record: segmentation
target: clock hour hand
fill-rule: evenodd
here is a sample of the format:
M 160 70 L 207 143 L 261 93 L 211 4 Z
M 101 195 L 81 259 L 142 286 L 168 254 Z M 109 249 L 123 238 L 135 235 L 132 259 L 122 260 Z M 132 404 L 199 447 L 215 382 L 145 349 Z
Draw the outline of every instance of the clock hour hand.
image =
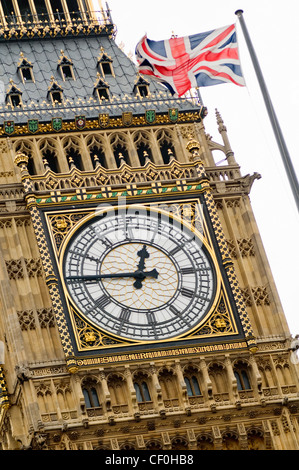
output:
M 143 247 L 139 252 L 138 250 L 137 254 L 140 258 L 140 260 L 138 266 L 138 270 L 140 271 L 144 271 L 145 265 L 145 259 L 149 258 L 150 256 L 147 250 L 146 245 L 143 245 Z

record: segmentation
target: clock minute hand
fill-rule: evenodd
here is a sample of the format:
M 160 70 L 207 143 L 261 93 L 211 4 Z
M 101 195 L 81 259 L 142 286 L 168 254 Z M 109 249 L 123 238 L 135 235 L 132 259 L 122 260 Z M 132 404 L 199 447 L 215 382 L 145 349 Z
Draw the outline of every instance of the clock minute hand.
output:
M 155 268 L 154 270 L 153 270 L 149 272 L 145 272 L 138 270 L 133 273 L 125 273 L 103 274 L 96 275 L 76 276 L 72 276 L 66 277 L 67 282 L 68 281 L 74 281 L 78 280 L 95 281 L 102 279 L 117 278 L 126 277 L 145 280 L 144 279 L 147 277 L 152 277 L 156 278 L 158 277 L 158 273 Z
M 70 276 L 65 279 L 67 280 L 72 281 L 79 280 L 77 281 L 84 280 L 95 281 L 103 279 L 115 278 L 124 277 L 135 277 L 135 273 L 115 273 L 113 274 L 104 274 L 96 275 L 76 276 Z

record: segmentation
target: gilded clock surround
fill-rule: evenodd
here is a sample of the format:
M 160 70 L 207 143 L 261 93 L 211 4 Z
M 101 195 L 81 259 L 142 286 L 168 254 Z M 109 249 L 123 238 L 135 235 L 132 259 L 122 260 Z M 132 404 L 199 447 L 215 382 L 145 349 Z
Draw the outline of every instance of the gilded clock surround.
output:
M 35 180 L 40 181 L 55 178 L 53 173 L 48 171 L 43 178 L 30 176 L 26 168 L 27 158 L 21 154 L 17 155 L 15 162 L 21 169 L 23 184 L 27 194 L 26 198 L 40 245 L 48 285 L 55 308 L 57 320 L 61 334 L 69 370 L 75 372 L 81 364 L 89 363 L 87 359 L 82 362 L 79 354 L 91 354 L 90 361 L 94 361 L 94 355 L 99 356 L 97 360 L 101 363 L 101 355 L 109 351 L 113 351 L 113 357 L 123 357 L 121 353 L 117 354 L 117 348 L 136 347 L 137 342 L 130 342 L 102 332 L 84 319 L 66 299 L 68 313 L 66 317 L 63 298 L 59 286 L 62 273 L 59 267 L 65 241 L 88 217 L 92 217 L 100 204 L 116 204 L 125 200 L 129 204 L 163 207 L 171 206 L 175 216 L 181 218 L 184 213 L 192 226 L 200 225 L 205 241 L 216 256 L 206 218 L 199 203 L 201 197 L 215 237 L 222 267 L 229 281 L 229 288 L 242 326 L 237 327 L 226 287 L 217 262 L 217 278 L 221 280 L 215 305 L 203 322 L 182 338 L 175 338 L 171 341 L 167 340 L 160 342 L 166 346 L 171 343 L 172 355 L 176 354 L 172 344 L 177 341 L 177 348 L 183 341 L 196 346 L 199 340 L 208 343 L 216 340 L 220 350 L 229 350 L 233 347 L 255 349 L 255 341 L 231 260 L 222 231 L 206 174 L 198 153 L 199 144 L 191 139 L 187 146 L 193 161 L 182 164 L 173 159 L 169 165 L 169 175 L 173 175 L 174 179 L 165 181 L 120 185 L 110 188 L 104 187 L 79 189 L 82 185 L 82 178 L 95 178 L 104 172 L 100 167 L 92 173 L 73 172 L 77 177 L 78 189 L 34 194 Z M 168 349 L 158 348 L 156 344 L 147 345 L 145 350 L 141 343 L 137 352 L 144 351 L 150 347 L 166 357 L 170 354 Z M 46 226 L 58 270 L 58 278 L 55 273 L 57 268 L 53 264 L 51 255 L 42 227 Z M 105 170 L 105 174 L 116 171 L 126 176 L 131 170 L 125 163 L 119 170 Z M 190 175 L 183 180 L 177 180 L 178 171 Z M 157 165 L 150 163 L 150 172 L 160 171 Z M 194 352 L 191 347 L 186 354 Z M 75 339 L 73 344 L 71 330 Z M 58 175 L 61 180 L 65 175 Z

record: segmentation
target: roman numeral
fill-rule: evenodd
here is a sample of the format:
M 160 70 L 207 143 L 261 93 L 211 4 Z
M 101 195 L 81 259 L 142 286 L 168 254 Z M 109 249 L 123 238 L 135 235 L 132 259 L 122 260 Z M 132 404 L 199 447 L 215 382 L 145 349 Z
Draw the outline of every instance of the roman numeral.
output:
M 128 309 L 123 308 L 120 315 L 120 319 L 122 322 L 126 322 L 129 321 L 131 313 Z
M 169 309 L 171 312 L 172 313 L 175 315 L 180 317 L 181 316 L 181 312 L 174 306 L 172 304 L 169 308 Z
M 95 303 L 95 307 L 98 308 L 102 309 L 106 307 L 110 302 L 109 296 L 108 298 L 107 295 L 103 294 Z
M 181 294 L 186 297 L 191 298 L 192 298 L 194 294 L 192 290 L 186 288 L 182 288 L 181 290 Z
M 175 255 L 177 253 L 181 250 L 181 247 L 178 246 L 169 252 L 171 255 Z
M 155 316 L 153 312 L 147 312 L 147 317 L 149 325 L 153 326 L 152 327 L 157 323 L 155 317 Z
M 193 274 L 195 273 L 195 269 L 192 267 L 186 267 L 188 268 L 183 268 L 181 269 L 181 273 L 184 275 Z

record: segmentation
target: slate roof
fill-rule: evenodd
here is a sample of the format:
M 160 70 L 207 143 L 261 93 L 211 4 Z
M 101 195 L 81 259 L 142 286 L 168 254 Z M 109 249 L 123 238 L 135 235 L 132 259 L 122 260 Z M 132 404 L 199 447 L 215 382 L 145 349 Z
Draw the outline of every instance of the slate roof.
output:
M 76 36 L 78 35 L 57 36 L 52 38 L 46 37 L 41 39 L 35 38 L 14 39 L 0 40 L 0 79 L 5 95 L 12 83 L 22 92 L 22 108 L 12 110 L 4 102 L 0 103 L 0 125 L 5 120 L 13 120 L 17 123 L 23 123 L 30 119 L 38 119 L 44 122 L 50 122 L 53 117 L 58 116 L 66 120 L 73 119 L 75 114 L 83 114 L 88 118 L 96 117 L 100 113 L 109 112 L 110 115 L 120 115 L 124 111 L 131 111 L 135 114 L 143 114 L 145 109 L 151 109 L 155 108 L 157 112 L 166 112 L 171 107 L 176 107 L 182 110 L 198 109 L 198 105 L 184 99 L 174 100 L 165 88 L 149 80 L 152 98 L 137 98 L 134 92 L 134 86 L 138 77 L 136 66 L 124 52 L 117 46 L 113 36 L 104 33 L 94 34 Z M 99 70 L 97 66 L 98 60 L 103 51 L 113 59 L 113 68 L 115 76 L 107 76 L 103 79 L 108 83 L 111 100 L 101 104 L 93 92 L 98 78 L 97 74 Z M 60 71 L 57 67 L 62 55 L 61 51 L 73 64 L 75 79 L 63 81 Z M 23 83 L 18 70 L 18 65 L 23 57 L 33 65 L 34 82 Z M 54 107 L 48 97 L 48 91 L 51 84 L 51 77 L 63 90 L 64 103 Z

